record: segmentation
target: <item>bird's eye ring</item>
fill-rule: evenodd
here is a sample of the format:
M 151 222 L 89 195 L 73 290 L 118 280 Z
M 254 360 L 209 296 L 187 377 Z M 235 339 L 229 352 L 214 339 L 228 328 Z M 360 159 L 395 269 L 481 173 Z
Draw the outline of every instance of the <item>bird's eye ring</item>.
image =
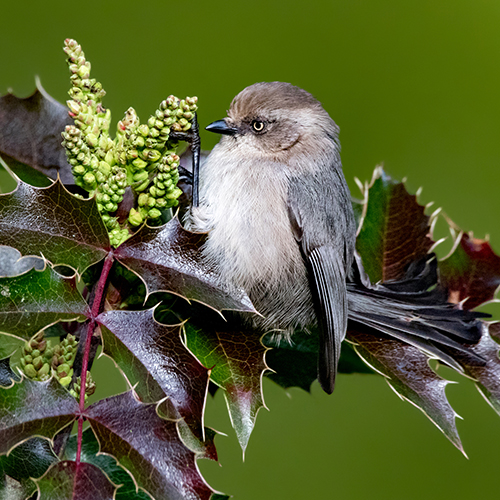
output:
M 263 131 L 265 127 L 265 123 L 263 121 L 257 120 L 253 120 L 251 124 L 252 127 L 255 132 L 261 132 Z

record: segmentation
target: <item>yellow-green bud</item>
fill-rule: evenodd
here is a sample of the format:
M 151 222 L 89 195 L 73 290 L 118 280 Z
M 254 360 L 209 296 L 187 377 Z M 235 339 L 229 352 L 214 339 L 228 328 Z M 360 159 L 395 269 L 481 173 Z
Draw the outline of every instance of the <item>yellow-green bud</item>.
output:
M 133 176 L 133 180 L 137 182 L 139 181 L 143 181 L 148 179 L 148 172 L 144 170 L 140 170 L 142 171 L 136 172 Z
M 143 223 L 143 219 L 138 211 L 133 208 L 131 208 L 128 219 L 129 223 L 133 226 L 136 227 L 142 224 Z

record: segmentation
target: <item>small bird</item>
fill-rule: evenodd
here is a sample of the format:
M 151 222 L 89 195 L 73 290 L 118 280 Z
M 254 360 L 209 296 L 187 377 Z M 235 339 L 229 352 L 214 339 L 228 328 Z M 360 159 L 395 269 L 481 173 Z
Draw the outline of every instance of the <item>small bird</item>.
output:
M 337 126 L 319 102 L 309 93 L 287 82 L 256 83 L 245 89 L 233 99 L 226 119 L 217 121 L 208 126 L 207 130 L 222 134 L 222 138 L 203 164 L 200 173 L 200 205 L 191 212 L 188 226 L 198 231 L 208 231 L 208 239 L 204 249 L 204 257 L 230 282 L 246 291 L 261 316 L 253 316 L 252 323 L 263 331 L 275 331 L 289 338 L 296 328 L 320 327 L 320 348 L 318 366 L 318 378 L 323 389 L 329 393 L 333 391 L 342 341 L 345 336 L 347 324 L 347 304 L 346 277 L 353 261 L 356 227 L 349 192 L 342 170 Z
M 264 333 L 274 332 L 290 341 L 295 329 L 319 328 L 318 379 L 324 391 L 331 394 L 334 389 L 342 342 L 346 334 L 348 318 L 362 329 L 393 337 L 416 346 L 458 369 L 462 369 L 450 353 L 450 348 L 465 355 L 471 355 L 463 345 L 477 343 L 482 335 L 477 313 L 457 310 L 447 303 L 444 291 L 437 286 L 437 265 L 432 259 L 413 265 L 404 279 L 386 286 L 382 284 L 372 285 L 364 272 L 360 258 L 355 253 L 356 227 L 349 191 L 342 169 L 338 136 L 339 129 L 317 99 L 304 90 L 288 83 L 272 82 L 251 85 L 238 94 L 231 103 L 227 118 L 213 122 L 205 129 L 223 136 L 200 167 L 200 201 L 198 207 L 192 207 L 185 220 L 188 229 L 208 233 L 202 256 L 225 280 L 246 291 L 260 315 L 246 315 L 247 320 Z M 473 354 L 476 362 L 483 363 L 483 359 Z

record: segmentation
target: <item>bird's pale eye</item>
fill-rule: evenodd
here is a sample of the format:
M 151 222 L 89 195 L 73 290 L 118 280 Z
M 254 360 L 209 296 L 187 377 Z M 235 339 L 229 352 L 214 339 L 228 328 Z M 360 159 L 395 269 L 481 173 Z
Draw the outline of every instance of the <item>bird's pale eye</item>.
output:
M 253 120 L 251 124 L 253 131 L 254 131 L 258 133 L 262 133 L 263 132 L 265 128 L 265 124 L 263 121 L 257 120 Z

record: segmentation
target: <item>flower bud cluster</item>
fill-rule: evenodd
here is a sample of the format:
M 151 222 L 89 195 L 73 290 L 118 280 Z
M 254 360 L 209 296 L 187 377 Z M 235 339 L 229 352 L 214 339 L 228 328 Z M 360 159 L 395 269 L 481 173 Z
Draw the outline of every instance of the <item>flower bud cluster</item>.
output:
M 45 339 L 42 331 L 26 342 L 23 348 L 22 356 L 20 361 L 23 372 L 29 378 L 35 380 L 43 381 L 49 379 L 51 374 L 50 355 L 50 347 Z
M 161 215 L 162 210 L 178 205 L 177 199 L 183 192 L 176 186 L 179 179 L 178 169 L 180 160 L 179 156 L 172 151 L 167 151 L 166 153 L 155 166 L 156 174 L 147 192 L 142 192 L 138 197 L 138 209 L 131 209 L 129 217 L 129 223 L 133 226 L 137 226 L 143 223 L 147 218 L 158 219 Z
M 109 110 L 105 110 L 101 103 L 105 93 L 101 84 L 94 79 L 90 79 L 90 62 L 86 61 L 84 52 L 75 40 L 66 39 L 64 50 L 68 56 L 68 63 L 71 74 L 70 78 L 72 87 L 69 93 L 71 100 L 67 101 L 70 116 L 74 118 L 74 125 L 67 126 L 63 134 L 63 146 L 67 149 L 68 161 L 71 166 L 77 184 L 92 194 L 96 189 L 98 184 L 102 183 L 107 177 L 108 173 L 115 162 L 114 143 L 109 136 L 109 130 L 111 115 Z
M 139 226 L 147 219 L 159 219 L 163 210 L 177 205 L 177 198 L 183 193 L 177 187 L 179 158 L 175 153 L 175 149 L 183 134 L 190 130 L 197 110 L 197 97 L 187 97 L 181 100 L 172 95 L 160 103 L 159 107 L 146 123 L 142 124 L 133 108 L 128 109 L 123 119 L 118 124 L 117 136 L 114 141 L 109 137 L 110 112 L 104 109 L 102 102 L 105 93 L 100 83 L 90 77 L 91 64 L 86 59 L 81 47 L 75 40 L 66 39 L 64 50 L 68 57 L 72 88 L 69 92 L 71 98 L 67 104 L 75 124 L 67 126 L 63 134 L 63 144 L 77 184 L 95 197 L 99 211 L 109 233 L 111 244 L 116 247 L 128 237 L 130 226 Z M 128 186 L 132 187 L 133 192 L 137 195 L 137 205 L 129 211 L 128 223 L 121 227 L 115 214 Z
M 27 377 L 34 380 L 43 381 L 49 379 L 52 372 L 63 386 L 69 386 L 73 373 L 73 365 L 78 346 L 78 342 L 74 336 L 69 334 L 59 343 L 52 348 L 49 341 L 45 340 L 43 331 L 41 331 L 23 346 L 23 354 L 20 361 L 22 369 Z
M 193 119 L 197 108 L 197 97 L 191 97 L 181 100 L 172 95 L 165 100 L 161 102 L 155 114 L 151 116 L 146 124 L 141 124 L 133 108 L 128 109 L 124 119 L 118 124 L 118 133 L 121 137 L 118 148 L 118 156 L 119 162 L 127 166 L 127 176 L 136 193 L 140 193 L 138 197 L 138 207 L 131 209 L 128 220 L 132 226 L 140 226 L 147 218 L 157 219 L 161 216 L 162 210 L 177 205 L 177 199 L 183 192 L 177 187 L 179 159 L 169 142 L 171 131 L 178 132 L 186 132 L 191 128 Z
M 69 333 L 60 343 L 55 345 L 52 350 L 52 354 L 51 365 L 55 375 L 61 384 L 66 387 L 70 384 L 73 374 L 73 365 L 78 346 L 78 342 L 74 336 Z
M 85 389 L 85 401 L 87 401 L 88 397 L 95 393 L 96 385 L 91 376 L 91 372 L 87 371 Z M 72 389 L 68 392 L 72 395 L 78 400 L 80 396 L 81 386 L 81 377 L 77 377 Z

